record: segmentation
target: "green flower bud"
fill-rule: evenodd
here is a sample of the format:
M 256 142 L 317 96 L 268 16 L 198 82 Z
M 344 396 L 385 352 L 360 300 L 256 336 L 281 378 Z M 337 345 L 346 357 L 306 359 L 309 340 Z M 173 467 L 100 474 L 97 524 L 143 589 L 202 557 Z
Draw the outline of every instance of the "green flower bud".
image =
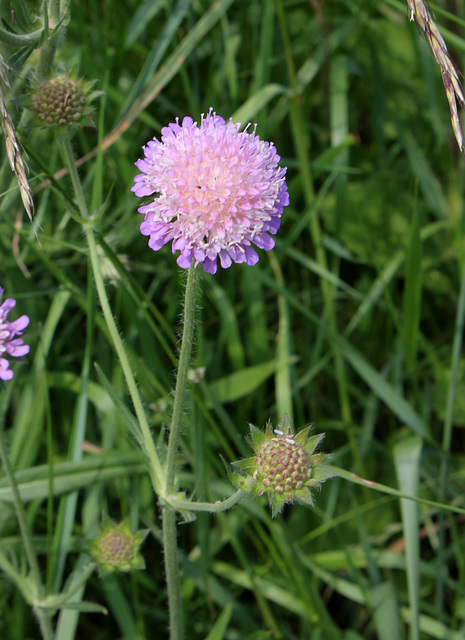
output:
M 117 525 L 108 521 L 104 523 L 100 536 L 89 543 L 89 551 L 94 560 L 99 565 L 100 573 L 105 574 L 110 573 L 115 571 L 126 572 L 145 568 L 145 562 L 139 550 L 149 530 L 141 530 L 131 534 L 129 523 L 125 521 Z
M 251 425 L 251 445 L 255 453 L 254 457 L 233 463 L 233 467 L 240 474 L 230 474 L 231 479 L 238 488 L 248 491 L 251 497 L 267 493 L 274 517 L 281 511 L 285 503 L 299 502 L 313 506 L 312 488 L 321 488 L 321 483 L 335 474 L 323 462 L 328 458 L 328 454 L 314 453 L 324 434 L 308 437 L 310 426 L 293 435 L 287 414 L 285 415 L 278 429 L 273 430 L 269 421 L 264 432 Z
M 90 102 L 97 94 L 88 95 L 93 83 L 83 83 L 65 75 L 60 75 L 49 79 L 37 85 L 33 90 L 30 97 L 30 109 L 35 112 L 38 118 L 44 125 L 54 127 L 70 127 L 81 126 L 92 122 L 90 118 L 91 114 Z

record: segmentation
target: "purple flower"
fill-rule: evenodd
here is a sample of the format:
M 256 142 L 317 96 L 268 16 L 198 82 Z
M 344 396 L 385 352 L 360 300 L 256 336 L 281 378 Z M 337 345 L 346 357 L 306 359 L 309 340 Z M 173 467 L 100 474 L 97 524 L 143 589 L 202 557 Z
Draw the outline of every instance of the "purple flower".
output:
M 13 373 L 9 368 L 9 363 L 7 359 L 3 357 L 4 354 L 15 357 L 23 356 L 29 352 L 29 346 L 24 344 L 22 338 L 15 338 L 16 335 L 22 335 L 23 329 L 28 326 L 29 322 L 28 316 L 24 315 L 12 323 L 7 320 L 8 313 L 13 309 L 16 304 L 15 299 L 7 298 L 0 307 L 0 380 L 9 380 L 13 377 Z M 3 291 L 0 287 L 0 297 Z
M 141 226 L 141 234 L 149 236 L 149 247 L 156 251 L 172 240 L 172 252 L 181 251 L 177 260 L 179 267 L 188 268 L 194 257 L 195 265 L 202 263 L 205 272 L 216 274 L 218 256 L 223 269 L 228 267 L 234 262 L 255 265 L 259 258 L 252 244 L 266 250 L 273 249 L 274 241 L 269 234 L 275 234 L 279 228 L 284 207 L 290 203 L 285 178 L 286 169 L 278 166 L 280 158 L 273 143 L 262 141 L 256 133 L 256 124 L 251 132 L 238 130 L 240 125 L 224 119 L 211 110 L 206 116 L 202 115 L 200 126 L 190 117 L 185 117 L 180 126 L 179 119 L 162 129 L 161 142 L 155 138 L 144 147 L 145 158 L 137 160 L 136 165 L 142 173 L 136 176 L 132 189 L 139 198 L 158 194 L 150 203 L 137 209 L 146 216 Z

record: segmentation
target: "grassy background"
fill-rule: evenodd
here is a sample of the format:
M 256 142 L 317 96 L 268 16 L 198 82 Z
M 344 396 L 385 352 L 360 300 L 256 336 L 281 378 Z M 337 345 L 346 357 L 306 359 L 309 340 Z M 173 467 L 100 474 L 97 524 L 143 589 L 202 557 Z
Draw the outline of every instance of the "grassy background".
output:
M 454 140 L 440 72 L 401 1 L 253 0 L 249 2 L 90 0 L 70 3 L 70 20 L 56 56 L 54 69 L 73 69 L 104 92 L 93 109 L 96 128 L 81 128 L 72 140 L 77 158 L 90 154 L 80 170 L 89 207 L 96 214 L 102 260 L 112 275 L 107 288 L 156 439 L 169 419 L 184 278 L 168 248 L 153 254 L 139 231 L 138 201 L 130 191 L 142 145 L 177 116 L 198 116 L 210 108 L 243 123 L 257 122 L 261 138 L 274 141 L 287 171 L 290 199 L 273 253 L 262 253 L 255 268 L 239 265 L 203 278 L 194 367 L 205 367 L 205 378 L 193 386 L 185 417 L 182 483 L 197 499 L 218 500 L 232 492 L 219 454 L 231 461 L 251 454 L 244 440 L 250 422 L 259 427 L 288 413 L 297 429 L 313 421 L 336 465 L 370 480 L 447 506 L 464 507 L 465 363 L 460 353 L 463 270 L 463 162 Z M 48 588 L 56 593 L 86 565 L 85 541 L 96 534 L 103 515 L 152 531 L 143 548 L 146 571 L 100 579 L 95 574 L 75 596 L 108 607 L 109 616 L 67 610 L 56 615 L 57 639 L 168 638 L 158 509 L 138 450 L 118 409 L 101 385 L 93 364 L 97 362 L 120 397 L 130 406 L 122 374 L 96 300 L 82 227 L 75 221 L 71 187 L 65 175 L 44 186 L 43 182 L 63 167 L 60 148 L 51 132 L 30 126 L 21 127 L 35 198 L 39 243 L 21 209 L 15 181 L 5 188 L 0 206 L 0 284 L 17 302 L 17 313 L 30 315 L 30 355 L 13 364 L 16 377 L 1 390 L 0 410 Z M 263 499 L 247 501 L 219 516 L 200 515 L 194 523 L 180 526 L 187 638 L 221 638 L 344 639 L 465 638 L 464 514 L 406 500 L 337 477 L 322 487 L 314 509 L 294 505 L 273 521 Z M 5 577 L 0 576 L 0 637 L 10 640 L 38 639 L 39 630 L 22 597 Z M 19 568 L 26 566 L 8 485 L 0 478 L 0 544 Z M 7 104 L 16 124 L 23 110 L 20 99 L 30 87 L 38 53 L 34 50 L 11 81 Z M 464 52 L 463 23 L 433 4 L 438 24 L 459 66 Z M 37 3 L 12 2 L 19 27 Z M 1 18 L 11 25 L 10 2 L 0 2 Z M 2 46 L 6 59 L 17 50 Z M 457 2 L 452 10 L 461 16 L 464 8 Z

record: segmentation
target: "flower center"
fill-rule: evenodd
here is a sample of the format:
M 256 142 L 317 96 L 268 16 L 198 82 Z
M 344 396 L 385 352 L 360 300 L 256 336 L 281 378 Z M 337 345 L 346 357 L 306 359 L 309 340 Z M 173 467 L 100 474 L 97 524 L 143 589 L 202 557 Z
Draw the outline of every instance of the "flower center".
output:
M 301 446 L 287 436 L 283 435 L 273 438 L 269 441 L 264 442 L 259 451 L 256 460 L 256 469 L 254 474 L 262 483 L 266 487 L 279 493 L 290 492 L 302 488 L 306 480 L 310 478 L 312 474 L 311 464 L 307 454 Z

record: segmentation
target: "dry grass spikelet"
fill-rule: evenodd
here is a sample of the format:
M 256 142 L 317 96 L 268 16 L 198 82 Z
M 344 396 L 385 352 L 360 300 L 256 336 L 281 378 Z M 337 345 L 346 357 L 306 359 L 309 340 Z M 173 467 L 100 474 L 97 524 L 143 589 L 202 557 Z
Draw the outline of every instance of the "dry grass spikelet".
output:
M 464 137 L 459 115 L 459 106 L 465 106 L 465 98 L 462 85 L 459 78 L 458 72 L 451 58 L 444 40 L 432 18 L 431 14 L 423 0 L 406 0 L 408 6 L 410 10 L 410 20 L 415 21 L 425 34 L 426 39 L 435 59 L 441 70 L 442 76 L 450 111 L 451 121 L 455 137 L 462 154 L 464 154 Z
M 15 128 L 6 107 L 3 95 L 2 84 L 0 81 L 0 124 L 5 140 L 6 149 L 7 155 L 11 169 L 16 175 L 21 197 L 24 207 L 31 222 L 34 208 L 32 193 L 26 174 L 27 166 L 22 158 L 21 147 L 16 134 Z M 0 54 L 0 79 L 6 87 L 10 87 L 6 72 L 8 65 Z

